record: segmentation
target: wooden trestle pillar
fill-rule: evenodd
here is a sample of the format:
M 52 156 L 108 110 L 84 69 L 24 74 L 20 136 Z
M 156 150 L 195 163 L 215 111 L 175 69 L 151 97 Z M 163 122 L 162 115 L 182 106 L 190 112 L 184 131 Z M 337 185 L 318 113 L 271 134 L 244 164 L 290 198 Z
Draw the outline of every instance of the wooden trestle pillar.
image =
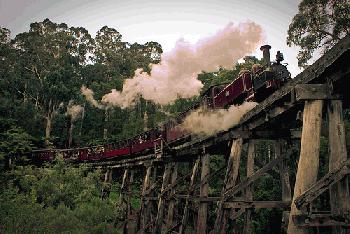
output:
M 127 195 L 129 188 L 128 190 L 129 180 L 128 182 L 129 176 L 129 170 L 130 169 L 126 168 L 123 175 L 121 188 L 120 195 L 120 203 L 123 208 L 126 207 L 125 211 L 126 210 L 128 210 L 127 206 L 128 204 L 127 200 L 129 196 L 128 197 L 128 193 Z
M 327 113 L 328 111 L 329 135 L 329 172 L 341 166 L 344 161 L 347 160 L 347 154 L 346 143 L 345 130 L 344 123 L 342 115 L 342 102 L 339 100 L 330 100 L 328 104 Z M 330 200 L 331 210 L 332 214 L 339 215 L 343 214 L 350 211 L 350 204 L 349 187 L 348 180 L 346 177 L 334 185 L 330 189 Z M 333 227 L 333 233 L 339 234 L 342 233 L 350 233 L 339 227 Z
M 199 234 L 203 234 L 207 233 L 207 228 L 206 230 L 207 224 L 208 208 L 208 204 L 205 200 L 208 196 L 209 188 L 208 179 L 210 168 L 210 161 L 209 154 L 204 154 L 201 158 L 201 172 L 200 197 L 199 201 L 200 201 L 199 205 L 198 214 L 197 225 L 197 229 L 196 233 Z
M 293 222 L 293 216 L 302 214 L 302 212 L 296 208 L 294 201 L 310 187 L 316 182 L 318 172 L 319 162 L 320 136 L 321 130 L 322 112 L 323 100 L 309 100 L 305 101 L 303 121 L 303 126 L 301 144 L 301 149 L 295 186 L 288 227 L 288 233 L 308 233 L 307 228 L 299 227 Z M 345 135 L 345 129 L 342 114 L 342 100 L 335 100 L 337 96 L 324 95 L 324 97 L 330 97 L 327 101 L 327 107 L 329 134 L 329 171 L 333 171 L 340 167 L 347 159 L 347 155 Z M 344 178 L 330 187 L 330 197 L 331 215 L 339 215 L 348 214 L 350 210 L 350 204 L 349 187 L 347 178 Z M 348 233 L 340 226 L 333 226 L 333 233 Z
M 103 199 L 109 196 L 110 190 L 111 189 L 112 177 L 113 170 L 111 169 L 107 169 L 104 176 L 104 181 L 102 190 L 102 194 L 101 195 L 102 199 Z
M 113 173 L 112 169 L 107 169 L 105 173 L 104 180 L 105 183 L 111 183 L 112 181 L 112 173 Z
M 122 215 L 121 219 L 124 220 L 123 229 L 123 233 L 129 233 L 128 229 L 129 229 L 128 221 L 128 217 L 131 211 L 130 194 L 130 186 L 129 188 L 130 182 L 129 180 L 130 176 L 130 170 L 127 168 L 126 168 L 123 175 L 121 188 L 120 195 L 120 199 L 119 203 L 121 210 Z
M 173 224 L 173 220 L 175 205 L 176 200 L 175 197 L 175 189 L 176 188 L 172 187 L 169 194 L 169 201 L 167 218 L 166 223 L 166 230 L 170 230 L 172 228 Z M 179 164 L 175 163 L 172 168 L 171 181 L 171 186 L 175 184 L 177 179 L 177 173 L 178 165 Z
M 233 140 L 230 155 L 228 161 L 226 173 L 223 187 L 217 209 L 216 213 L 217 215 L 213 231 L 213 234 L 217 234 L 221 231 L 224 232 L 226 227 L 221 224 L 226 224 L 226 220 L 222 220 L 225 218 L 226 219 L 228 215 L 227 216 L 228 213 L 225 214 L 223 207 L 224 203 L 225 202 L 227 198 L 227 194 L 226 193 L 227 189 L 234 186 L 236 182 L 238 175 L 241 155 L 243 143 L 243 139 L 239 139 Z
M 197 159 L 195 163 L 194 164 L 192 171 L 190 183 L 189 187 L 185 201 L 185 205 L 183 214 L 181 222 L 181 225 L 179 229 L 179 234 L 184 234 L 186 229 L 188 217 L 189 203 L 190 196 L 191 196 L 194 191 L 195 187 L 195 180 L 198 170 L 199 165 L 200 163 L 200 159 Z
M 255 147 L 255 140 L 250 140 L 248 144 L 247 164 L 247 177 L 249 177 L 253 175 L 254 173 L 254 167 Z M 247 209 L 245 213 L 245 220 L 243 233 L 245 234 L 249 234 L 252 233 L 251 211 L 250 209 L 249 209 Z M 253 199 L 252 186 L 248 186 L 245 191 L 245 197 L 246 201 L 252 201 Z
M 289 154 L 287 152 L 289 149 L 286 148 L 287 146 L 286 142 L 282 140 L 279 140 L 275 142 L 275 158 L 277 158 L 281 157 L 281 160 L 279 164 L 279 170 L 281 182 L 282 197 L 282 201 L 285 202 L 290 202 L 291 200 L 291 189 L 289 175 L 289 167 L 287 162 Z M 283 211 L 282 216 L 281 233 L 285 233 L 287 232 L 289 216 L 290 212 L 288 211 Z
M 294 200 L 300 195 L 306 191 L 312 184 L 316 182 L 318 172 L 319 162 L 320 138 L 321 132 L 322 112 L 323 100 L 314 100 L 312 101 L 305 101 L 304 111 L 303 116 L 303 125 L 301 143 L 301 148 L 294 190 L 293 201 L 291 205 L 291 210 L 289 218 L 288 229 L 288 234 L 297 234 L 308 233 L 306 228 L 298 227 L 292 220 L 293 215 L 297 215 L 301 214 L 301 211 L 297 209 Z
M 143 183 L 143 185 L 141 197 L 141 205 L 140 216 L 141 220 L 140 225 L 140 233 L 144 233 L 146 230 L 150 221 L 150 214 L 151 216 L 150 207 L 150 202 L 149 198 L 150 194 L 151 175 L 152 171 L 152 165 L 147 165 L 146 167 L 146 171 Z
M 165 191 L 169 183 L 169 181 L 171 173 L 171 169 L 173 165 L 170 163 L 169 163 L 165 165 L 165 166 L 162 183 L 161 191 L 158 197 L 158 206 L 156 219 L 154 228 L 153 233 L 162 233 L 163 226 L 164 210 L 165 202 L 165 198 L 166 192 Z

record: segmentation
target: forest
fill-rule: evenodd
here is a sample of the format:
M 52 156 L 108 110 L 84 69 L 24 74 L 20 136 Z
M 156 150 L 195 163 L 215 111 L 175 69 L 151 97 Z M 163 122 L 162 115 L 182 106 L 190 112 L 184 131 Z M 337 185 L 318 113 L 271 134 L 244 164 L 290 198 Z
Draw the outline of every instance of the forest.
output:
M 143 44 L 126 42 L 117 29 L 104 26 L 93 36 L 84 28 L 44 19 L 43 21 L 31 23 L 28 31 L 13 36 L 8 28 L 0 28 L 0 204 L 0 233 L 121 233 L 120 207 L 118 206 L 120 178 L 115 178 L 112 183 L 104 183 L 102 171 L 92 170 L 86 165 L 71 165 L 58 158 L 52 163 L 39 166 L 31 165 L 31 152 L 37 149 L 82 147 L 114 142 L 118 140 L 127 138 L 157 126 L 187 109 L 197 101 L 199 97 L 177 99 L 173 104 L 160 105 L 140 97 L 134 106 L 126 108 L 113 107 L 97 108 L 87 101 L 81 91 L 83 86 L 91 88 L 96 99 L 101 100 L 102 96 L 114 89 L 121 91 L 125 79 L 132 77 L 137 69 L 142 69 L 146 72 L 150 72 L 150 64 L 159 64 L 163 50 L 159 43 L 152 41 Z M 298 59 L 300 67 L 307 67 L 307 63 L 319 49 L 325 52 L 350 32 L 350 5 L 348 1 L 302 0 L 299 6 L 299 11 L 291 23 L 288 32 L 287 44 L 300 46 Z M 254 64 L 263 62 L 254 56 L 246 56 L 241 63 L 233 63 L 230 69 L 220 67 L 216 72 L 201 72 L 197 77 L 203 84 L 202 92 L 212 85 L 230 82 L 242 70 L 250 70 Z M 277 209 L 259 211 L 253 214 L 254 233 L 279 233 L 281 228 L 275 226 L 280 222 L 282 211 Z M 279 179 L 271 175 L 265 175 L 260 181 L 254 192 L 254 200 L 264 200 L 273 199 L 281 191 Z M 270 161 L 272 143 L 264 141 L 258 144 L 258 153 L 263 161 Z M 323 137 L 321 147 L 321 167 L 326 171 L 327 139 Z M 350 136 L 350 111 L 345 109 L 344 114 L 347 130 L 347 144 L 349 153 Z M 215 156 L 210 165 L 214 172 L 225 164 L 222 157 Z M 289 163 L 292 171 L 297 169 L 298 146 L 295 146 L 295 152 L 291 155 Z M 219 192 L 220 184 L 212 180 L 211 195 Z M 133 208 L 138 209 L 140 205 L 140 200 L 135 197 L 132 201 Z M 136 179 L 142 185 L 142 175 L 135 175 Z M 326 5 L 331 11 L 322 10 Z M 102 194 L 107 188 L 108 196 Z M 291 173 L 291 183 L 295 180 Z

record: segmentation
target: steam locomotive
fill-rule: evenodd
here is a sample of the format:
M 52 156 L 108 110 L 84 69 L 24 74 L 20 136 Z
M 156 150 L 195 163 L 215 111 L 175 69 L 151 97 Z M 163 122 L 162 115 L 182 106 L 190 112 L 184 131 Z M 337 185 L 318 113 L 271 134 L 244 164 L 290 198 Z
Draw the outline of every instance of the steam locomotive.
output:
M 51 149 L 37 150 L 32 152 L 32 158 L 37 161 L 43 162 L 50 161 L 58 154 L 62 155 L 64 159 L 76 162 L 87 162 L 112 159 L 118 157 L 141 154 L 149 151 L 158 152 L 162 150 L 164 144 L 173 145 L 191 134 L 179 127 L 191 110 L 204 106 L 207 108 L 225 108 L 234 104 L 240 104 L 245 101 L 251 101 L 260 102 L 289 80 L 291 76 L 285 64 L 280 63 L 284 60 L 283 54 L 277 51 L 275 62 L 270 63 L 270 52 L 271 46 L 265 45 L 260 48 L 263 53 L 263 65 L 254 65 L 251 71 L 245 70 L 240 73 L 231 83 L 212 86 L 201 96 L 201 101 L 175 118 L 170 120 L 160 127 L 149 130 L 132 138 L 113 143 L 91 147 L 68 149 Z

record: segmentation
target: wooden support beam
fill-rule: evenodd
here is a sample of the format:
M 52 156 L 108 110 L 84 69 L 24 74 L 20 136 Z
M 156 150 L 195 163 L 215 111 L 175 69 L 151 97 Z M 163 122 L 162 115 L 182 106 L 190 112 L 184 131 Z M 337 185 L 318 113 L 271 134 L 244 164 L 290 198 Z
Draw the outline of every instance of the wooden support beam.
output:
M 129 178 L 129 170 L 127 167 L 124 171 L 121 188 L 119 204 L 116 205 L 121 207 L 121 220 L 123 220 L 123 232 L 126 233 L 127 233 L 128 221 L 128 217 L 131 212 L 130 200 L 130 196 L 128 195 L 129 191 L 129 183 L 130 185 Z
M 130 183 L 133 183 L 134 181 L 134 177 L 135 171 L 134 170 L 130 170 L 130 175 L 129 179 Z
M 227 168 L 225 176 L 223 188 L 221 192 L 221 195 L 220 200 L 217 207 L 216 214 L 217 214 L 214 227 L 213 234 L 218 234 L 221 230 L 222 232 L 222 223 L 226 223 L 226 221 L 223 222 L 223 217 L 227 217 L 228 216 L 224 214 L 223 205 L 227 197 L 225 195 L 227 191 L 227 187 L 234 185 L 238 176 L 238 172 L 239 168 L 241 153 L 243 144 L 243 140 L 244 139 L 240 138 L 238 139 L 233 141 L 232 143 L 231 150 L 229 158 L 227 165 Z
M 103 167 L 116 168 L 122 168 L 140 166 L 144 166 L 144 164 L 148 164 L 152 162 L 159 162 L 163 160 L 161 159 L 156 159 L 153 153 L 151 154 L 142 155 L 138 156 L 134 156 L 130 158 L 126 158 L 113 160 L 103 161 L 98 161 L 91 163 L 87 164 L 92 166 L 95 168 Z
M 240 164 L 241 160 L 241 156 L 243 144 L 243 140 L 241 139 L 236 139 L 238 140 L 234 140 L 234 141 L 231 148 L 230 156 L 232 159 L 232 164 L 231 175 L 229 178 L 228 185 L 232 185 L 231 186 L 236 184 L 238 177 Z
M 287 162 L 289 158 L 288 157 L 289 153 L 286 152 L 291 150 L 290 149 L 286 149 L 287 145 L 285 141 L 281 140 L 275 142 L 275 157 L 277 158 L 281 157 L 281 160 L 279 164 L 279 168 L 281 183 L 282 197 L 282 201 L 286 201 L 290 202 L 292 198 L 292 194 L 291 189 L 289 175 L 289 167 Z M 289 216 L 290 212 L 288 211 L 283 211 L 282 216 L 282 221 L 281 230 L 282 234 L 287 232 Z
M 176 150 L 176 156 L 179 157 L 187 155 L 195 155 L 200 153 L 204 149 L 220 143 L 234 139 L 242 138 L 243 139 L 274 139 L 285 138 L 300 139 L 300 132 L 295 130 L 286 129 L 262 130 L 254 130 L 252 131 L 246 130 L 233 129 L 227 132 L 219 133 L 213 136 L 205 138 L 201 138 L 195 141 L 192 141 L 173 148 Z M 284 107 L 278 107 L 274 108 L 266 113 L 268 118 L 274 118 L 279 115 L 283 114 L 283 113 L 292 107 L 288 105 Z M 256 127 L 253 123 L 248 125 L 249 129 L 253 129 Z M 258 118 L 263 122 L 258 125 L 266 122 L 265 118 Z
M 160 185 L 161 180 L 156 180 L 156 178 L 157 177 L 153 176 L 154 180 L 153 182 L 145 192 L 145 196 L 147 196 L 156 188 L 159 183 Z M 155 168 L 154 169 L 155 171 Z
M 341 97 L 340 95 L 336 95 L 331 93 L 331 89 L 328 84 L 299 84 L 295 86 L 295 91 L 296 99 L 297 101 L 302 100 L 315 100 L 334 99 L 340 99 Z
M 248 209 L 273 208 L 279 208 L 286 209 L 290 207 L 291 201 L 246 201 L 244 197 L 240 197 L 224 202 L 223 208 L 228 209 L 228 208 L 239 209 Z M 207 199 L 203 199 L 204 201 L 209 202 L 216 202 L 220 200 L 220 197 L 208 197 Z M 186 195 L 176 196 L 181 199 L 185 199 Z M 157 197 L 152 197 L 151 200 L 157 200 Z M 194 201 L 200 199 L 193 199 Z
M 189 201 L 196 202 L 202 202 L 200 201 L 207 202 L 216 202 L 220 201 L 220 197 L 202 197 L 202 198 L 198 196 L 190 196 L 188 199 Z M 186 200 L 188 196 L 187 194 L 176 194 L 173 196 L 177 199 L 184 200 Z M 235 197 L 231 199 L 229 200 L 231 201 L 243 201 L 246 199 L 243 197 Z M 149 197 L 149 199 L 154 201 L 158 200 L 158 197 Z M 193 188 L 195 188 L 194 186 Z
M 255 142 L 254 140 L 250 140 L 248 143 L 247 165 L 247 177 L 251 177 L 254 173 L 254 167 L 255 147 Z M 251 214 L 251 210 L 246 210 L 245 215 L 244 227 L 243 232 L 244 234 L 248 234 L 252 233 L 252 227 Z M 245 190 L 245 197 L 247 202 L 251 202 L 253 199 L 252 186 L 248 186 Z
M 318 181 L 314 184 L 310 186 L 308 190 L 306 190 L 302 195 L 301 193 L 299 197 L 295 198 L 294 202 L 298 210 L 306 210 L 306 207 L 310 204 L 319 196 L 328 189 L 332 185 L 344 178 L 346 175 L 350 174 L 350 159 L 348 159 L 348 160 L 342 163 L 340 167 L 328 173 Z
M 173 220 L 175 204 L 176 200 L 175 199 L 175 192 L 176 194 L 175 188 L 172 188 L 170 192 L 169 199 L 170 199 L 169 202 L 167 218 L 166 226 L 166 230 L 170 230 L 173 226 L 174 221 Z M 176 183 L 178 171 L 177 172 L 178 167 L 178 163 L 175 163 L 172 169 L 171 181 L 171 185 L 172 184 Z
M 208 174 L 207 176 L 200 181 L 200 183 L 195 184 L 196 188 L 199 187 L 199 189 L 202 185 L 207 183 L 214 178 L 216 178 L 220 172 L 226 168 L 226 166 L 225 166 L 223 167 L 222 167 L 217 170 L 213 173 Z
M 309 214 L 311 215 L 302 214 L 300 215 L 295 215 L 291 218 L 293 218 L 293 222 L 297 225 L 304 228 L 309 227 L 333 226 L 340 226 L 347 227 L 346 231 L 343 232 L 347 234 L 350 226 L 350 215 L 348 214 L 341 215 L 323 214 Z
M 231 196 L 235 195 L 238 192 L 244 189 L 252 183 L 270 170 L 275 166 L 281 161 L 281 158 L 276 158 L 278 159 L 274 159 L 267 164 L 263 167 L 255 172 L 252 176 L 245 179 L 240 183 L 227 189 L 224 195 L 226 199 Z
M 253 120 L 248 121 L 247 126 L 250 129 L 254 129 L 264 124 L 272 119 L 276 118 L 279 116 L 280 116 L 289 110 L 292 109 L 293 105 L 287 104 L 286 104 L 282 106 L 275 106 L 265 109 L 264 110 L 265 115 L 263 117 L 261 112 L 260 114 L 260 118 L 257 118 Z M 245 114 L 242 118 L 242 119 L 245 118 L 246 115 Z M 261 105 L 257 106 L 260 107 Z
M 201 158 L 201 181 L 206 180 L 200 187 L 200 198 L 204 198 L 208 197 L 209 187 L 208 181 L 206 178 L 208 177 L 210 169 L 210 159 L 208 154 L 204 154 Z M 208 203 L 202 200 L 201 199 L 199 206 L 198 212 L 197 227 L 197 234 L 204 234 L 208 231 L 206 229 L 207 225 L 208 207 Z
M 111 183 L 112 181 L 112 169 L 107 169 L 105 173 L 104 180 L 105 183 Z
M 229 176 L 229 179 L 226 185 L 226 189 L 227 188 L 236 184 L 238 179 L 239 173 L 239 169 L 241 161 L 241 156 L 243 144 L 244 143 L 239 141 L 237 142 L 233 142 L 231 149 L 230 158 L 232 155 L 232 163 L 231 176 Z M 223 224 L 221 228 L 221 232 L 222 234 L 227 233 L 227 227 L 225 226 L 228 222 L 228 218 L 233 216 L 234 214 L 233 210 L 229 210 L 225 209 L 223 211 Z M 233 225 L 235 230 L 239 227 L 236 225 L 236 221 L 237 220 L 233 219 Z M 244 208 L 240 211 L 244 214 Z M 239 212 L 235 213 L 237 214 L 241 212 Z
M 243 205 L 242 207 L 244 208 L 239 207 L 237 212 L 236 209 L 232 209 L 228 203 L 227 205 L 225 201 L 224 206 L 224 208 L 228 207 L 231 211 L 230 213 L 230 217 L 228 217 L 234 221 L 239 218 L 242 214 L 245 214 L 246 210 L 246 209 Z M 233 227 L 236 228 L 232 231 L 235 233 L 238 233 L 239 232 L 237 227 Z M 227 232 L 227 230 L 225 228 L 226 232 L 225 233 L 222 229 L 222 234 L 228 233 Z
M 343 119 L 342 100 L 332 100 L 328 102 L 327 108 L 329 128 L 329 172 L 339 167 L 347 158 L 346 140 L 344 123 Z M 348 179 L 345 177 L 337 183 L 330 187 L 330 202 L 332 214 L 339 215 L 350 212 L 350 205 L 349 186 Z M 333 234 L 341 234 L 346 232 L 340 227 L 333 227 Z
M 289 209 L 290 207 L 291 201 L 237 201 L 233 202 L 229 201 L 231 202 L 224 202 L 224 204 L 223 208 L 226 209 L 259 209 L 266 208 L 270 209 L 274 208 L 285 209 Z
M 101 194 L 102 199 L 104 199 L 108 197 L 110 192 L 112 180 L 112 169 L 107 168 L 107 169 L 104 176 L 104 181 L 102 189 Z
M 189 203 L 190 196 L 191 196 L 194 190 L 195 186 L 195 180 L 200 162 L 200 159 L 197 159 L 193 166 L 191 178 L 189 187 L 185 202 L 184 212 L 182 217 L 180 229 L 179 227 L 179 234 L 181 234 L 185 233 L 185 231 L 187 224 L 188 217 Z
M 139 233 L 144 233 L 145 229 L 148 224 L 150 220 L 150 203 L 149 194 L 146 194 L 146 193 L 150 186 L 151 181 L 152 165 L 148 165 L 146 169 L 146 171 L 143 184 L 141 199 L 141 207 L 140 214 L 141 222 L 140 229 Z
M 129 170 L 127 167 L 124 171 L 123 178 L 122 177 L 122 182 L 120 194 L 120 202 L 122 205 L 125 204 L 127 205 L 127 196 L 125 196 L 125 193 L 127 193 L 129 189 L 128 190 L 129 180 L 128 182 L 129 176 Z M 125 217 L 126 219 L 126 216 Z
M 303 117 L 303 125 L 301 143 L 301 150 L 299 159 L 297 172 L 292 205 L 289 220 L 287 234 L 300 234 L 307 233 L 307 230 L 298 226 L 292 221 L 292 216 L 301 214 L 301 211 L 297 209 L 294 203 L 295 199 L 307 190 L 312 184 L 316 182 L 318 172 L 319 162 L 320 138 L 321 132 L 322 112 L 323 100 L 316 100 L 314 101 L 306 101 L 305 103 Z
M 157 234 L 162 232 L 163 224 L 165 200 L 165 195 L 163 192 L 163 191 L 169 183 L 170 173 L 171 175 L 171 168 L 172 166 L 169 162 L 165 167 L 163 176 L 163 180 L 160 194 L 158 200 L 158 206 L 157 213 L 154 230 L 153 229 L 153 233 Z
M 192 173 L 189 173 L 177 179 L 176 180 L 176 181 L 170 183 L 163 191 L 163 193 L 166 193 L 172 190 L 181 182 L 185 180 L 192 175 L 190 174 Z

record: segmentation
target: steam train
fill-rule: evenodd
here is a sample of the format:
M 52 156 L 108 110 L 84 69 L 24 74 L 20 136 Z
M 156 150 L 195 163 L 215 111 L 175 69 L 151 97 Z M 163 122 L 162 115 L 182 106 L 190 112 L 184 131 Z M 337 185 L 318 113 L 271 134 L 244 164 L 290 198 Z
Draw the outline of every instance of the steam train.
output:
M 290 74 L 286 66 L 281 63 L 284 59 L 283 54 L 277 51 L 275 62 L 270 63 L 270 52 L 271 46 L 265 45 L 260 48 L 263 53 L 263 65 L 254 65 L 250 71 L 247 70 L 241 71 L 237 78 L 230 83 L 212 86 L 201 96 L 201 101 L 175 118 L 170 120 L 161 126 L 142 133 L 132 138 L 123 140 L 118 142 L 90 147 L 70 149 L 51 149 L 37 150 L 32 152 L 32 158 L 37 161 L 43 162 L 52 160 L 58 154 L 62 155 L 64 159 L 76 162 L 87 162 L 112 159 L 118 157 L 141 154 L 150 151 L 156 152 L 161 150 L 164 144 L 173 145 L 191 134 L 179 127 L 191 110 L 203 106 L 214 109 L 227 107 L 234 104 L 239 104 L 245 101 L 251 101 L 260 102 L 263 100 L 291 78 Z

